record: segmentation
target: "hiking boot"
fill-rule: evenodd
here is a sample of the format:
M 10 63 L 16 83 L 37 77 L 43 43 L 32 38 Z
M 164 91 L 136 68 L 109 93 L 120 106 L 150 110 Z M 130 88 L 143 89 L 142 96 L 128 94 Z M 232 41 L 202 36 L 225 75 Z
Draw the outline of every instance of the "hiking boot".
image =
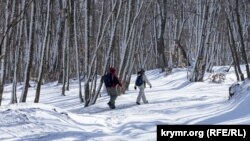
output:
M 109 102 L 107 104 L 111 109 L 111 103 Z
M 109 109 L 115 109 L 116 108 L 115 105 L 113 105 L 109 107 L 111 108 Z
M 137 105 L 140 105 L 140 102 L 136 102 Z
M 107 103 L 110 109 L 115 109 L 116 108 L 114 104 L 111 104 L 111 102 L 109 102 Z
M 147 104 L 150 102 L 146 101 L 143 103 Z

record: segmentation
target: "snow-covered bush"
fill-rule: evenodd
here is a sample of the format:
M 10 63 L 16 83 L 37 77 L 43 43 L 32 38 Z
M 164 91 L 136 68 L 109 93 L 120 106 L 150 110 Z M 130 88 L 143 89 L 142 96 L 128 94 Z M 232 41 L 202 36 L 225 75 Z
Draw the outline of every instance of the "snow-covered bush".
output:
M 225 81 L 226 77 L 227 76 L 223 73 L 213 73 L 209 75 L 209 80 L 214 83 L 221 83 Z

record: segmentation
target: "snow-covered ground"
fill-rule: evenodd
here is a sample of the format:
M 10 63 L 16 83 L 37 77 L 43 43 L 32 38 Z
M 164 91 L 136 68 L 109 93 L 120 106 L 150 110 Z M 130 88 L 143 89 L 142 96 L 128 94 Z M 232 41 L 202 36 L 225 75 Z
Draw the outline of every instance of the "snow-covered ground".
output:
M 191 83 L 186 79 L 187 75 L 186 69 L 174 69 L 173 73 L 167 76 L 160 72 L 156 70 L 147 71 L 146 74 L 153 86 L 150 90 L 148 86 L 145 91 L 149 104 L 136 105 L 135 101 L 139 90 L 133 90 L 135 76 L 132 77 L 132 82 L 128 91 L 124 94 L 118 97 L 116 104 L 116 109 L 110 110 L 107 105 L 109 98 L 104 91 L 95 105 L 86 108 L 79 103 L 77 82 L 72 80 L 70 87 L 70 91 L 66 91 L 66 96 L 61 96 L 61 86 L 54 83 L 47 84 L 42 86 L 40 104 L 33 104 L 35 92 L 35 87 L 29 88 L 27 103 L 20 103 L 13 105 L 9 105 L 12 85 L 6 85 L 3 97 L 3 106 L 0 107 L 0 140 L 23 140 L 27 141 L 42 140 L 58 140 L 71 141 L 75 140 L 84 141 L 82 140 L 94 141 L 98 140 L 103 141 L 107 140 L 111 141 L 146 140 L 156 140 L 156 125 L 161 124 L 250 124 L 250 112 L 249 108 L 250 102 L 250 83 L 247 82 L 241 85 L 242 88 L 239 94 L 235 95 L 233 99 L 228 100 L 229 86 L 237 81 L 232 70 L 226 74 L 226 78 L 225 82 L 220 84 L 212 83 L 207 79 L 209 74 L 206 74 L 204 82 Z M 20 96 L 22 85 L 18 85 L 18 96 Z M 222 71 L 224 67 L 219 67 L 215 71 Z

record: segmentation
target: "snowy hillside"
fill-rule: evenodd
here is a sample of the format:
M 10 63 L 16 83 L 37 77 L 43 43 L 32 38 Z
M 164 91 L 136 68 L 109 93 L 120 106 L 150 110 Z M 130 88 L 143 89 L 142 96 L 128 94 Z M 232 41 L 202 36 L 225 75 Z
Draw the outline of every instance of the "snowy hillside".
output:
M 103 89 L 102 97 L 100 97 L 95 105 L 85 108 L 84 105 L 79 103 L 78 92 L 78 86 L 77 82 L 72 80 L 70 87 L 70 91 L 66 91 L 66 96 L 61 96 L 61 86 L 54 83 L 47 84 L 42 86 L 41 95 L 41 100 L 40 104 L 33 104 L 35 92 L 35 87 L 29 88 L 27 103 L 13 105 L 9 105 L 12 85 L 6 85 L 4 90 L 3 101 L 3 105 L 0 109 L 0 140 L 28 140 L 32 141 L 37 140 L 63 140 L 67 141 L 74 140 L 86 140 L 90 141 L 95 140 L 120 140 L 124 141 L 131 140 L 156 140 L 156 124 L 250 124 L 250 110 L 247 108 L 250 104 L 250 81 L 241 85 L 242 88 L 229 102 L 228 97 L 228 92 L 229 86 L 235 82 L 235 74 L 231 71 L 227 73 L 225 82 L 220 84 L 210 82 L 208 78 L 209 74 L 206 74 L 205 82 L 191 83 L 186 79 L 187 74 L 186 69 L 174 69 L 173 73 L 167 76 L 157 70 L 147 71 L 146 74 L 153 87 L 145 89 L 146 96 L 149 102 L 148 104 L 137 105 L 135 103 L 138 91 L 133 89 L 135 76 L 132 77 L 132 81 L 129 90 L 124 94 L 118 97 L 116 104 L 116 109 L 110 110 L 107 104 L 109 98 Z M 22 85 L 18 85 L 18 96 L 20 96 Z M 220 66 L 217 71 L 224 70 Z

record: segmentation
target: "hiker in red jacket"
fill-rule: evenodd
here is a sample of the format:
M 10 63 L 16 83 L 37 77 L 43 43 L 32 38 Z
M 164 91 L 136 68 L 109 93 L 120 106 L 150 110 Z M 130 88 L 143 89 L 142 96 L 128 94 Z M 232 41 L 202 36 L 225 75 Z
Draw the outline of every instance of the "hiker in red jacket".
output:
M 107 103 L 111 109 L 115 109 L 115 100 L 117 99 L 118 93 L 116 89 L 116 87 L 118 84 L 121 88 L 122 86 L 122 85 L 119 80 L 117 76 L 116 75 L 116 69 L 112 67 L 110 67 L 109 72 L 106 76 L 106 81 L 104 77 L 104 80 L 105 84 L 107 91 L 107 92 L 110 97 L 110 101 Z

